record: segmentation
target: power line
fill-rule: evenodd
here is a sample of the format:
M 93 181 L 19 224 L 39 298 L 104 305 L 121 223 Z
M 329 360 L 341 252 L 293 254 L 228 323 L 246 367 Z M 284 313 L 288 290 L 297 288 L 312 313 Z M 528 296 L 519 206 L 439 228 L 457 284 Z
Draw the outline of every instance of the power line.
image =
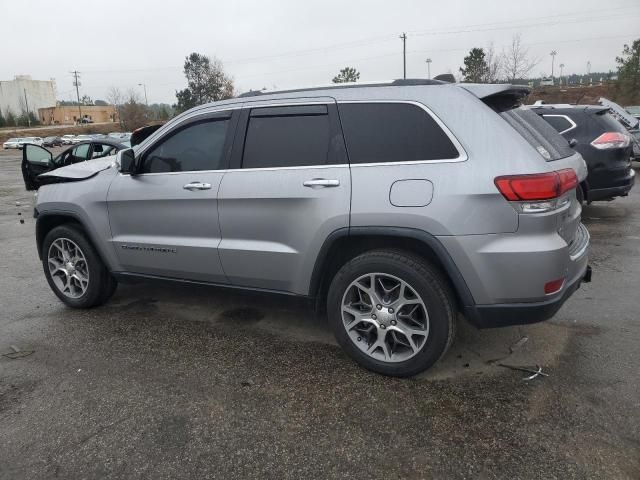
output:
M 461 25 L 447 30 L 437 29 L 409 32 L 409 34 L 416 36 L 443 35 L 478 32 L 515 28 L 529 28 L 556 24 L 560 21 L 550 21 L 525 25 L 517 25 L 518 22 L 527 22 L 538 20 L 577 16 L 574 12 L 554 15 L 480 24 Z M 251 63 L 288 57 L 303 56 L 323 51 L 362 46 L 367 46 L 375 42 L 389 42 L 394 39 L 393 35 L 384 35 L 308 49 L 285 52 L 277 54 L 239 59 L 229 59 L 222 61 L 226 64 L 234 64 Z M 636 15 L 618 14 L 601 16 L 601 10 L 592 10 L 578 13 L 584 15 L 592 13 L 600 13 L 598 16 L 583 18 L 578 17 L 572 20 L 562 20 L 563 23 L 577 23 L 615 19 L 622 17 L 627 17 Z M 85 74 L 102 73 L 143 72 L 157 70 L 175 70 L 183 66 L 166 66 L 162 67 L 139 68 L 115 70 L 84 70 Z M 637 4 L 610 8 L 607 12 L 630 8 L 637 8 Z M 489 27 L 484 29 L 474 27 Z

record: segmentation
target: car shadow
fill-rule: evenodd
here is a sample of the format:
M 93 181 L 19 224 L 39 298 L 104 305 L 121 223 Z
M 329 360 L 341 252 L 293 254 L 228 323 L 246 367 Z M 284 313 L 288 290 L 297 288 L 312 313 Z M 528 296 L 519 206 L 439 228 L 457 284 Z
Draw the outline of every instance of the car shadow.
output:
M 115 313 L 123 314 L 133 322 L 142 315 L 150 315 L 159 321 L 176 322 L 201 322 L 207 327 L 230 329 L 233 334 L 258 337 L 267 334 L 292 343 L 314 342 L 333 350 L 339 348 L 327 323 L 326 316 L 315 312 L 313 303 L 308 300 L 284 295 L 273 295 L 223 288 L 183 284 L 142 283 L 130 285 L 120 285 L 114 297 L 104 308 Z M 424 380 L 436 380 L 467 375 L 487 375 L 505 372 L 496 363 L 504 362 L 522 365 L 551 365 L 562 352 L 568 336 L 567 328 L 546 322 L 539 324 L 479 330 L 460 316 L 457 323 L 457 334 L 453 345 L 447 354 L 431 369 L 417 377 Z M 352 361 L 344 355 L 344 362 Z

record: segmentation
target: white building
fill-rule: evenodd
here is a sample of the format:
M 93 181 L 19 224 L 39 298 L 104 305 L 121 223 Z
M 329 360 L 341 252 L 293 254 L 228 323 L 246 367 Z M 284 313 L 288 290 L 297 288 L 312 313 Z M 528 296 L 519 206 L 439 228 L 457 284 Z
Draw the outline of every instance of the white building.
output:
M 38 117 L 38 109 L 41 108 L 56 106 L 56 89 L 54 80 L 43 81 L 39 80 L 32 80 L 31 76 L 27 75 L 16 75 L 14 80 L 6 81 L 0 81 L 0 110 L 4 116 L 9 110 L 17 116 L 26 111 L 33 112 Z

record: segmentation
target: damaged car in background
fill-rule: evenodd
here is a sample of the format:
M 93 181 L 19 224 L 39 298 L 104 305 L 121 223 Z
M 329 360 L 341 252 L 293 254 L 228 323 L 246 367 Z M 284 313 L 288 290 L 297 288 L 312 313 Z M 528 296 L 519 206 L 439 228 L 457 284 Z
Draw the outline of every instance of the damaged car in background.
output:
M 94 141 L 85 141 L 67 149 L 54 157 L 52 152 L 41 146 L 30 144 L 25 144 L 23 150 L 23 157 L 21 167 L 26 190 L 36 190 L 42 185 L 56 181 L 55 177 L 49 177 L 42 175 L 60 168 L 82 162 L 91 161 L 112 155 L 123 149 L 129 148 L 128 142 L 117 142 L 105 138 Z

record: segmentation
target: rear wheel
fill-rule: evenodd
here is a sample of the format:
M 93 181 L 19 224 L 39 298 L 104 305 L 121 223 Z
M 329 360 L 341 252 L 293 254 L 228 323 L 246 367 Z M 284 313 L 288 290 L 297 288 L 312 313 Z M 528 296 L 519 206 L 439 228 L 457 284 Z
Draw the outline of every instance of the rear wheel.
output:
M 454 301 L 447 284 L 439 270 L 422 258 L 398 251 L 381 250 L 364 253 L 345 264 L 335 276 L 330 287 L 327 302 L 328 318 L 338 342 L 351 357 L 364 367 L 382 374 L 402 377 L 414 375 L 430 367 L 446 352 L 453 340 L 455 326 Z
M 54 228 L 46 236 L 43 243 L 43 266 L 46 278 L 53 292 L 67 305 L 76 308 L 88 308 L 103 304 L 113 295 L 117 286 L 117 282 L 111 275 L 94 248 L 80 229 L 72 225 L 63 225 Z

